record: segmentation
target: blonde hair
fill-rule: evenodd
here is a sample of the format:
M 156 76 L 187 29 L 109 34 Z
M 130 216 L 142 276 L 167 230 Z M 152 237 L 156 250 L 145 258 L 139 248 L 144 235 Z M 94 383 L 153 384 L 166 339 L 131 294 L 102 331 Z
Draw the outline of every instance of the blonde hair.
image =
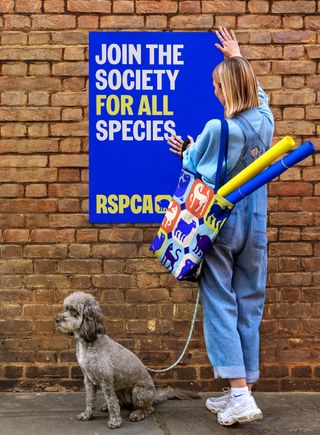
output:
M 228 118 L 244 110 L 260 106 L 259 102 L 257 80 L 250 63 L 239 55 L 234 57 L 225 59 L 215 67 L 212 74 L 214 81 L 220 84 L 222 89 L 222 93 L 225 99 L 225 118 Z

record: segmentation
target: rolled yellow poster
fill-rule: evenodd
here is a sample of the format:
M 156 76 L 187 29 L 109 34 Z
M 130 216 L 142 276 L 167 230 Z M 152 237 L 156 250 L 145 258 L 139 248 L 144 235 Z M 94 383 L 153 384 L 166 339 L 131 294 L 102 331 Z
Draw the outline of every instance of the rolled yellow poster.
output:
M 245 183 L 263 170 L 274 160 L 282 154 L 286 152 L 290 149 L 295 145 L 295 140 L 290 136 L 288 135 L 283 138 L 244 169 L 220 188 L 217 192 L 220 196 L 224 197 L 243 185 Z

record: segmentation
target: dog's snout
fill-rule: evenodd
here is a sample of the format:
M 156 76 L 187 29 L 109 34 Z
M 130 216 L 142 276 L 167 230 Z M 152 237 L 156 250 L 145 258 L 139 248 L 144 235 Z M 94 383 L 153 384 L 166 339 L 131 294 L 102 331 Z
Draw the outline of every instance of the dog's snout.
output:
M 58 313 L 55 320 L 57 324 L 58 323 L 63 320 L 64 320 L 64 318 L 63 314 L 59 313 L 59 315 Z

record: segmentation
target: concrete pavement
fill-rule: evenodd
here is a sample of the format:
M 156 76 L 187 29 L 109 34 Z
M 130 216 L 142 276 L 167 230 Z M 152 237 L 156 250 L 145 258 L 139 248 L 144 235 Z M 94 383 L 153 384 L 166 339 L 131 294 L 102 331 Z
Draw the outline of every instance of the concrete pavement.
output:
M 217 421 L 216 415 L 208 411 L 205 407 L 205 398 L 223 393 L 201 393 L 201 399 L 185 400 L 169 400 L 156 406 L 156 412 L 141 422 L 129 422 L 128 417 L 130 411 L 124 408 L 121 412 L 123 419 L 122 426 L 118 429 L 109 429 L 106 425 L 108 414 L 99 410 L 102 403 L 102 395 L 98 394 L 97 411 L 93 420 L 84 422 L 76 420 L 76 415 L 85 409 L 85 396 L 84 392 L 58 393 L 47 392 L 35 393 L 16 393 L 2 392 L 0 396 L 0 435 L 100 435 L 108 433 L 116 435 L 201 435 L 224 434 L 230 433 L 235 434 L 266 434 L 273 433 L 286 435 L 290 433 L 320 435 L 320 393 L 313 393 L 293 392 L 287 393 L 253 392 L 254 396 L 264 415 L 264 419 L 245 424 L 228 427 L 221 426 Z

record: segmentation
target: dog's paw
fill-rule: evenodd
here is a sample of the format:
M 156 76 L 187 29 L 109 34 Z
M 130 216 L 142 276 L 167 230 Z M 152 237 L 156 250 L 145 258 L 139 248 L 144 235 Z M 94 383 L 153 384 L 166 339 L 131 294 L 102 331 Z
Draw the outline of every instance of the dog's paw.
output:
M 143 411 L 141 410 L 134 410 L 129 416 L 129 420 L 132 421 L 139 421 L 145 418 L 145 415 Z
M 89 420 L 93 418 L 93 414 L 92 412 L 90 413 L 85 411 L 83 412 L 78 415 L 77 414 L 77 419 L 80 420 L 85 421 Z
M 105 404 L 99 409 L 103 412 L 108 412 L 108 408 L 107 404 Z
M 107 426 L 111 429 L 117 428 L 121 426 L 122 422 L 122 418 L 120 417 L 110 417 L 109 422 L 108 420 Z

